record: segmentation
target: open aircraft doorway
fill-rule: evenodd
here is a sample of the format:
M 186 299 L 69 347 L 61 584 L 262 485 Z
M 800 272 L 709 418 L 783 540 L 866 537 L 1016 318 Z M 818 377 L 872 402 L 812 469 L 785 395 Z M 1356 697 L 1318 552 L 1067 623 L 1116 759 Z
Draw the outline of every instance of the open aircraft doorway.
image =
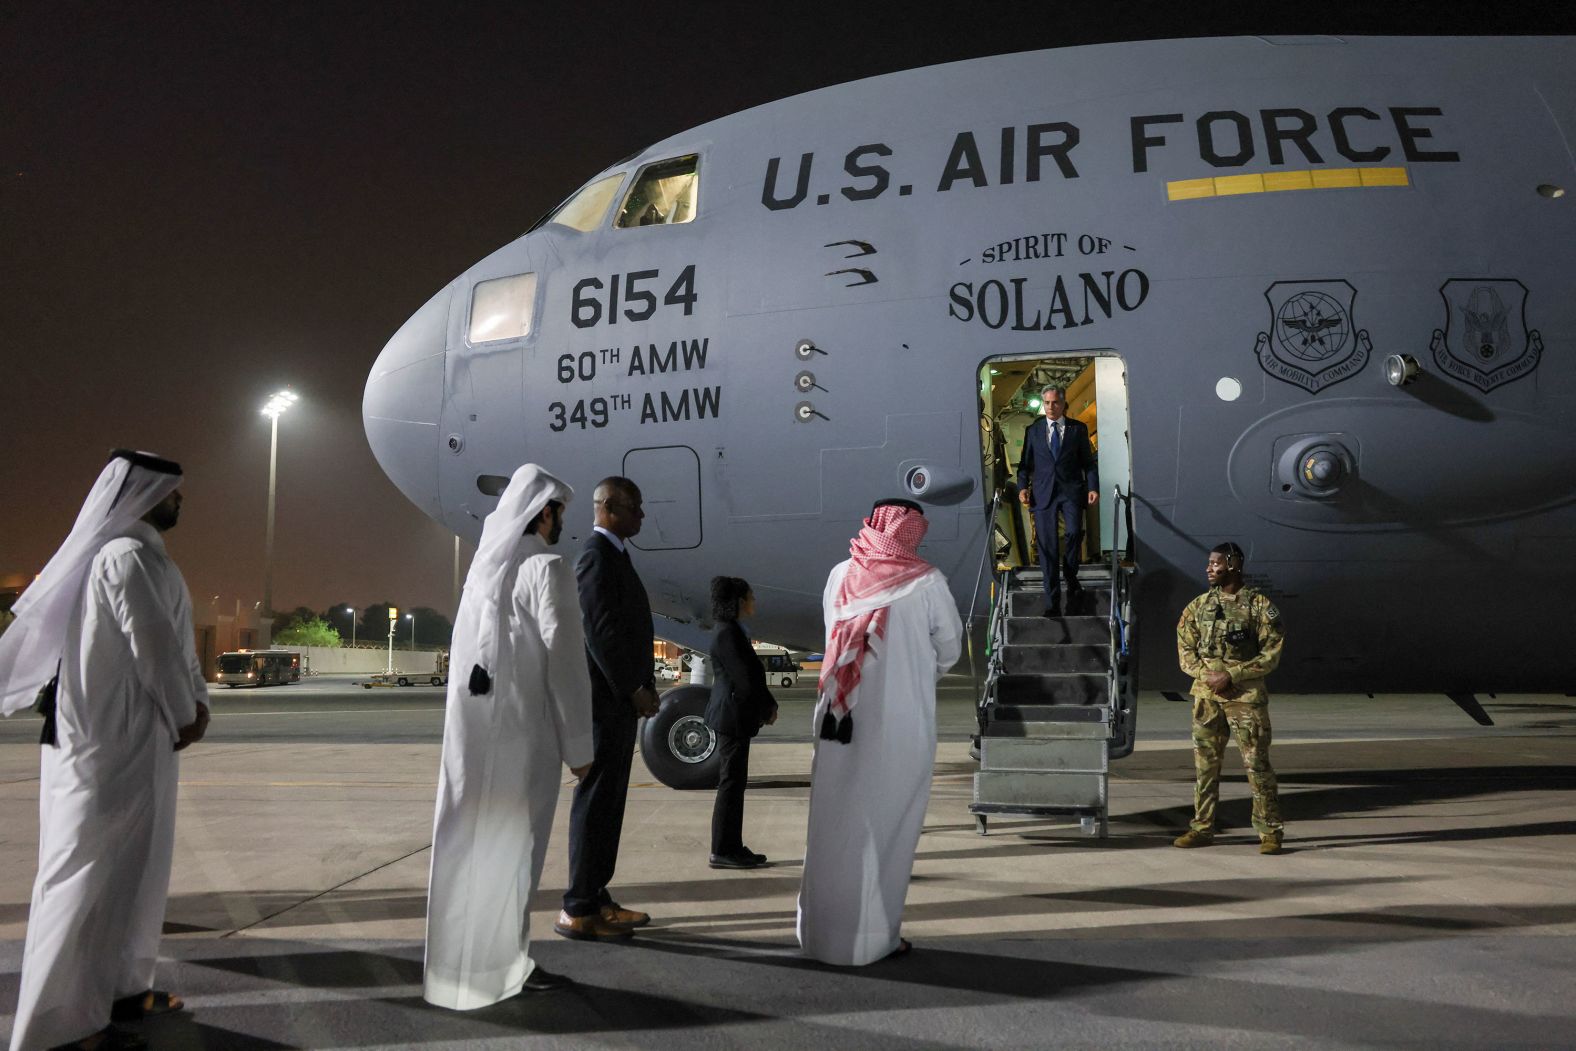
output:
M 1000 495 L 992 539 L 992 555 L 997 571 L 1035 566 L 1033 516 L 1018 501 L 1016 475 L 1028 426 L 1043 413 L 1041 394 L 1047 385 L 1065 389 L 1068 416 L 1086 424 L 1097 459 L 1101 499 L 1086 512 L 1080 561 L 1086 564 L 1106 562 L 1119 531 L 1123 545 L 1129 541 L 1125 520 L 1118 530 L 1112 516 L 1120 512 L 1111 495 L 1114 490 L 1130 491 L 1131 461 L 1126 363 L 1113 350 L 1092 350 L 1072 354 L 989 359 L 981 365 L 978 376 L 983 492 Z
M 992 815 L 1076 816 L 1086 833 L 1105 837 L 1108 825 L 1108 761 L 1130 754 L 1137 738 L 1133 592 L 1130 425 L 1125 361 L 1112 350 L 1091 350 L 1077 353 L 990 359 L 981 364 L 978 375 L 982 469 L 994 516 L 990 537 L 993 568 L 987 668 L 978 704 L 974 796 L 970 808 L 983 835 Z M 1051 387 L 1061 392 L 1067 418 L 1084 424 L 1097 475 L 1074 500 L 1083 513 L 1081 546 L 1067 556 L 1065 603 L 1056 571 L 1047 578 L 1036 556 L 1035 515 L 1020 502 L 1017 471 L 1024 454 L 1026 432 L 1045 412 L 1042 399 Z M 1062 498 L 1037 488 L 1080 473 L 1066 457 L 1087 455 L 1069 432 L 1054 470 L 1037 457 L 1034 485 L 1041 496 Z M 1070 531 L 1059 514 L 1040 514 L 1040 524 L 1058 529 L 1061 550 Z M 1093 506 L 1086 502 L 1090 491 L 1099 495 Z

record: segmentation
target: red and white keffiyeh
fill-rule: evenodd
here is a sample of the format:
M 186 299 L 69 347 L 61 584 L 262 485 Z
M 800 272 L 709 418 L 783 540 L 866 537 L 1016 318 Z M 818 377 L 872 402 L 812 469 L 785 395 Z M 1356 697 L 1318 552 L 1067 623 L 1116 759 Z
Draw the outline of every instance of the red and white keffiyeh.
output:
M 929 525 L 922 511 L 901 505 L 877 506 L 850 544 L 851 560 L 830 610 L 833 623 L 828 636 L 818 688 L 819 698 L 827 703 L 819 736 L 847 743 L 851 738 L 851 715 L 866 653 L 877 651 L 884 638 L 890 603 L 908 593 L 933 567 L 916 554 Z

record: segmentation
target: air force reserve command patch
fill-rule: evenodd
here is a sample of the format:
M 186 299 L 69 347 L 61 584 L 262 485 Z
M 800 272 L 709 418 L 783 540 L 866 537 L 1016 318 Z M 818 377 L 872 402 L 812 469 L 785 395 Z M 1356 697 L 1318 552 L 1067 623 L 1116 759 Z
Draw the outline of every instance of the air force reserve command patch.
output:
M 1355 329 L 1352 314 L 1356 290 L 1344 280 L 1274 282 L 1265 292 L 1271 314 L 1269 331 L 1259 333 L 1253 350 L 1265 372 L 1316 394 L 1325 387 L 1349 378 L 1364 368 L 1373 348 L 1367 331 Z
M 1529 374 L 1538 366 L 1543 347 L 1540 332 L 1527 328 L 1525 315 L 1528 290 L 1518 279 L 1463 278 L 1447 280 L 1439 291 L 1445 302 L 1445 328 L 1433 331 L 1430 348 L 1439 367 L 1451 376 L 1485 392 Z

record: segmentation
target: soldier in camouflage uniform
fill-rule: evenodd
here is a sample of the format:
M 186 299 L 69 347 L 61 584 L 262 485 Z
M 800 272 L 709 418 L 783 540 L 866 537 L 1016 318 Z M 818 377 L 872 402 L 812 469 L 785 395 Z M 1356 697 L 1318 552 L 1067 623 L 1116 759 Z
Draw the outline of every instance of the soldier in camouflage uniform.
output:
M 1194 680 L 1192 730 L 1196 767 L 1195 816 L 1188 831 L 1174 841 L 1175 847 L 1203 847 L 1212 843 L 1222 761 L 1228 737 L 1235 736 L 1252 790 L 1252 822 L 1261 839 L 1260 854 L 1280 853 L 1283 827 L 1279 809 L 1276 778 L 1268 758 L 1271 730 L 1264 679 L 1279 664 L 1284 638 L 1279 612 L 1265 595 L 1243 585 L 1243 551 L 1229 541 L 1212 549 L 1205 568 L 1210 590 L 1187 605 L 1176 628 L 1180 668 Z

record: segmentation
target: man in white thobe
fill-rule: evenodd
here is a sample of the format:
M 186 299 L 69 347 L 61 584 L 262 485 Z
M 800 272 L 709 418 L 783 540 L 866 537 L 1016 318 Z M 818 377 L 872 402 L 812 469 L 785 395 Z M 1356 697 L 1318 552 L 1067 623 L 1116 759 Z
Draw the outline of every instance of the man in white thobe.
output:
M 808 837 L 798 909 L 798 937 L 804 953 L 824 963 L 860 966 L 908 950 L 899 927 L 930 790 L 936 746 L 935 690 L 938 679 L 959 659 L 962 624 L 943 574 L 916 555 L 927 526 L 919 505 L 895 499 L 878 503 L 851 545 L 851 558 L 832 569 L 823 597 L 827 641 L 814 718 L 819 730 L 812 766 Z
M 183 578 L 167 554 L 161 534 L 177 524 L 181 503 L 179 465 L 148 454 L 117 449 L 100 475 L 66 541 L 17 603 L 17 619 L 0 640 L 0 709 L 7 715 L 33 705 L 45 718 L 41 750 L 39 867 L 30 909 L 12 1051 L 66 1046 L 105 1049 L 145 1046 L 139 1036 L 109 1024 L 182 1008 L 180 998 L 152 988 L 170 876 L 180 749 L 202 738 L 208 719 L 206 686 L 195 651 L 189 596 Z
M 571 488 L 532 463 L 518 468 L 487 520 L 466 583 L 455 625 L 432 856 L 427 925 L 424 996 L 430 1003 L 462 1011 L 482 1007 L 522 992 L 549 991 L 571 983 L 537 965 L 529 955 L 529 903 L 542 871 L 559 793 L 562 764 L 580 777 L 592 763 L 591 696 L 573 565 L 551 550 L 559 538 Z

